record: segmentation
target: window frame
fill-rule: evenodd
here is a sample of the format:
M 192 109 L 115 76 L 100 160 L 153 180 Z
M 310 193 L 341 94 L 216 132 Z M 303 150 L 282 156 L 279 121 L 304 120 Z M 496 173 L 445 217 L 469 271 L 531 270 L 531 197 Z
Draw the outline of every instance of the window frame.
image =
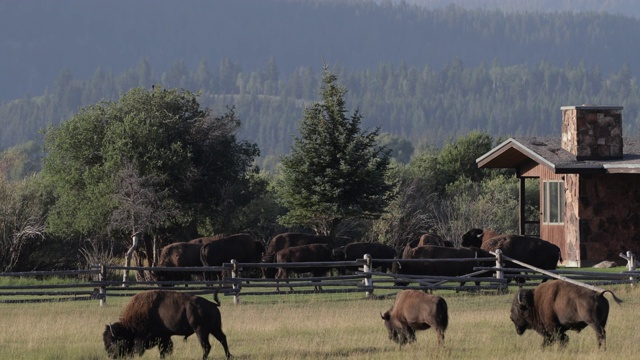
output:
M 560 180 L 543 180 L 543 190 L 542 223 L 546 225 L 564 225 L 565 195 L 565 190 L 564 181 Z

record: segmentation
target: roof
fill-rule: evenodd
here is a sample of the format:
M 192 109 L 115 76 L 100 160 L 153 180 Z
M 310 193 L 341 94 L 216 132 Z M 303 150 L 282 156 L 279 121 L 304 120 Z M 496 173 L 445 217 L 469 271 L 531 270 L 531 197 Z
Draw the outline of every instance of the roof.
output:
M 561 148 L 561 138 L 550 138 L 534 137 L 532 138 L 510 138 L 476 160 L 479 168 L 517 168 L 527 162 L 533 161 L 549 168 L 557 174 L 586 173 L 640 173 L 640 137 L 623 138 L 623 157 L 619 159 L 593 160 L 576 160 L 576 156 Z

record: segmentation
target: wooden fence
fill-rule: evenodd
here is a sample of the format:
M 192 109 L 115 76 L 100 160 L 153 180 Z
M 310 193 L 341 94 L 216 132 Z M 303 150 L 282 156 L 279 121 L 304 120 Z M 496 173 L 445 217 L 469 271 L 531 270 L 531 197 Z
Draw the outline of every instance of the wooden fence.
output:
M 548 272 L 523 264 L 526 268 L 503 268 L 502 254 L 498 252 L 496 258 L 389 260 L 372 259 L 368 254 L 362 259 L 354 261 L 291 263 L 282 264 L 266 263 L 238 263 L 234 261 L 219 267 L 133 267 L 96 265 L 87 270 L 0 273 L 0 278 L 12 278 L 0 282 L 0 303 L 90 300 L 97 300 L 104 306 L 108 297 L 131 296 L 140 291 L 171 285 L 173 290 L 184 291 L 198 295 L 213 294 L 216 290 L 233 297 L 236 304 L 240 302 L 241 296 L 282 295 L 291 293 L 304 294 L 320 292 L 325 293 L 363 293 L 368 297 L 374 296 L 376 291 L 385 290 L 419 289 L 427 291 L 442 290 L 469 291 L 505 291 L 508 286 L 516 286 L 515 278 L 526 279 L 524 286 L 537 286 L 543 278 L 554 277 L 592 285 L 636 283 L 640 276 L 640 272 L 635 270 L 638 263 L 632 253 L 620 254 L 628 262 L 627 271 L 612 273 L 579 270 L 560 270 Z M 433 262 L 496 261 L 496 266 L 474 267 L 473 273 L 462 276 L 405 275 L 377 272 L 370 266 L 374 263 L 391 262 L 405 263 L 416 262 Z M 133 272 L 148 271 L 190 272 L 198 275 L 218 273 L 224 271 L 232 275 L 219 280 L 170 281 L 132 281 L 112 280 L 118 277 L 109 275 L 126 269 Z M 248 276 L 264 268 L 318 268 L 325 267 L 328 271 L 339 268 L 358 269 L 346 275 L 315 277 L 301 277 L 279 280 Z M 41 279 L 54 278 L 37 285 L 22 285 L 24 277 L 33 277 Z M 396 283 L 409 283 L 401 287 Z M 320 286 L 321 290 L 314 290 L 314 286 Z

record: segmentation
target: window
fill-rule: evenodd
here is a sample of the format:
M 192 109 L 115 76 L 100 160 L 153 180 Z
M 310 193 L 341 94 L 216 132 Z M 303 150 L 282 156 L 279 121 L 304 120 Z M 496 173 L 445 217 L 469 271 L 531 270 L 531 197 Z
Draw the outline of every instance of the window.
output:
M 543 181 L 543 223 L 552 224 L 562 224 L 564 221 L 564 204 L 565 200 L 564 183 L 561 181 Z

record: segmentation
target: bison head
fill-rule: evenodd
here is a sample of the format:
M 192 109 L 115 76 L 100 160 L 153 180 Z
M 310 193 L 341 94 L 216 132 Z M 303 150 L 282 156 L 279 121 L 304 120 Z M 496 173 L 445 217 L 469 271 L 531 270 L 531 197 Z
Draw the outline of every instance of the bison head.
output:
M 466 247 L 475 247 L 480 248 L 482 244 L 482 238 L 484 233 L 483 229 L 474 228 L 468 231 L 462 235 L 462 239 L 461 246 Z
M 515 294 L 511 309 L 510 319 L 514 324 L 518 335 L 522 335 L 526 330 L 531 328 L 533 323 L 532 314 L 534 310 L 533 290 L 527 290 L 521 289 Z
M 393 320 L 389 310 L 383 314 L 381 316 L 388 331 L 389 339 L 397 343 L 401 346 L 405 344 L 410 343 L 416 341 L 416 338 L 414 330 L 407 326 L 406 327 L 402 326 L 399 322 Z
M 105 348 L 109 357 L 115 359 L 122 357 L 133 357 L 135 349 L 135 342 L 133 333 L 118 322 L 106 325 L 103 335 L 103 339 Z

